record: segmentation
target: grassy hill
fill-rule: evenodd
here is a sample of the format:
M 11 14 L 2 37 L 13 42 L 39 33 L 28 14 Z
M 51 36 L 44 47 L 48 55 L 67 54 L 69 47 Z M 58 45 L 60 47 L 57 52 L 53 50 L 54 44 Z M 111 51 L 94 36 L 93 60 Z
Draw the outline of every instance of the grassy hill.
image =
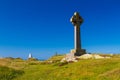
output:
M 78 62 L 74 63 L 68 63 L 66 62 L 62 63 L 58 62 L 64 57 L 60 55 L 61 56 L 54 56 L 49 59 L 45 61 L 30 60 L 12 59 L 6 58 L 8 59 L 0 59 L 0 80 L 116 80 L 120 80 L 120 55 L 114 55 L 112 58 L 108 59 L 96 59 L 98 60 L 93 59 L 83 60 L 79 60 Z M 2 70 L 3 66 L 7 69 Z M 6 77 L 2 74 L 5 74 L 7 78 L 3 78 Z M 9 76 L 14 76 L 11 78 L 9 78 Z M 2 79 L 1 78 L 2 76 Z

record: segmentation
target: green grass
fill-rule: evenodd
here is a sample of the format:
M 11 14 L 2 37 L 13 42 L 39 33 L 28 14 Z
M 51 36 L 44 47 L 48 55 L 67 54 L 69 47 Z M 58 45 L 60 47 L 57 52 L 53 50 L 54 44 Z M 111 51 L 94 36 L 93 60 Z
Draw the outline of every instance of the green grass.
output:
M 11 80 L 17 77 L 18 77 L 24 73 L 23 71 L 19 70 L 17 70 L 10 68 L 2 66 L 0 66 L 0 80 Z
M 59 62 L 63 56 L 54 56 L 52 57 L 48 60 L 43 62 L 39 61 L 28 61 L 16 60 L 12 60 L 8 63 L 10 64 L 6 64 L 7 67 L 11 67 L 14 68 L 12 75 L 14 75 L 16 76 L 10 79 L 0 79 L 1 80 L 33 80 L 120 80 L 120 57 L 118 54 L 116 57 L 116 55 L 109 59 L 101 59 L 95 60 L 96 59 L 81 60 L 77 61 L 79 62 L 73 63 L 66 63 L 68 62 L 61 63 Z M 14 73 L 14 69 L 16 72 L 16 68 L 17 69 L 24 71 L 24 73 L 22 73 L 22 75 L 17 72 Z M 49 63 L 49 61 L 53 61 L 53 63 Z M 5 72 L 1 71 L 1 75 L 3 73 Z M 11 72 L 11 70 L 9 70 L 7 71 Z M 1 66 L 1 62 L 0 64 Z

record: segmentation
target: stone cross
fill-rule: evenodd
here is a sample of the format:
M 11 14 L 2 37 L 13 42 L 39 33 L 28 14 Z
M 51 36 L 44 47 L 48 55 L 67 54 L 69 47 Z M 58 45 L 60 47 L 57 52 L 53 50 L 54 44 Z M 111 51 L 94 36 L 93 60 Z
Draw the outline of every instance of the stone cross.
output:
M 73 53 L 78 56 L 83 55 L 81 54 L 85 54 L 85 50 L 83 49 L 81 49 L 81 41 L 80 37 L 81 39 L 80 34 L 80 26 L 83 22 L 83 20 L 81 16 L 80 16 L 78 12 L 77 13 L 76 11 L 70 20 L 71 22 L 74 26 L 74 50 L 70 51 Z

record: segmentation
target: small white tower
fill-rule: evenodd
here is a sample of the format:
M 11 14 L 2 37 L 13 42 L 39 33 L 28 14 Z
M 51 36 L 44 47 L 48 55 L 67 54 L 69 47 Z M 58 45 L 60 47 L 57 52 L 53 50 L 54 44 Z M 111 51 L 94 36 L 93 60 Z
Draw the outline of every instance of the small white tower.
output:
M 28 58 L 32 58 L 32 54 L 30 52 Z

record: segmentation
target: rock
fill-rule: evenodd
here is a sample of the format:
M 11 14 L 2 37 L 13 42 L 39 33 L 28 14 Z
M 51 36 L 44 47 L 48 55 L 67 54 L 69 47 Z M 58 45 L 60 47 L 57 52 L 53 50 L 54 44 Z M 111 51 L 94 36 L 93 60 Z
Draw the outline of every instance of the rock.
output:
M 112 57 L 104 57 L 97 54 L 84 54 L 80 56 L 74 56 L 74 54 L 68 53 L 70 54 L 66 54 L 65 58 L 62 59 L 61 62 L 66 62 L 64 61 L 71 62 L 78 62 L 79 59 L 108 59 Z
M 66 54 L 65 58 L 64 58 L 59 62 L 66 62 L 64 61 L 71 62 L 77 62 L 76 58 L 75 58 L 74 54 L 70 53 L 68 54 Z
M 95 54 L 94 56 L 93 54 L 94 59 L 101 59 L 106 58 L 99 55 Z
M 93 55 L 89 54 L 86 54 L 82 55 L 76 58 L 85 59 L 92 59 L 93 57 Z

